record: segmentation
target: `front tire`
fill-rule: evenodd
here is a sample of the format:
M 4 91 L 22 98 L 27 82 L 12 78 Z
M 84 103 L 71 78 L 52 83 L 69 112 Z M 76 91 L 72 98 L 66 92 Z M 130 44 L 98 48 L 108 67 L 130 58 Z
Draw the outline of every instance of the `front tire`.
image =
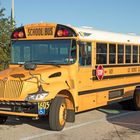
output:
M 8 117 L 6 116 L 0 116 L 0 124 L 4 124 L 6 121 Z
M 49 118 L 49 123 L 51 130 L 58 131 L 62 130 L 64 127 L 66 122 L 67 110 L 66 102 L 65 98 L 61 97 L 56 97 L 52 102 L 50 107 Z

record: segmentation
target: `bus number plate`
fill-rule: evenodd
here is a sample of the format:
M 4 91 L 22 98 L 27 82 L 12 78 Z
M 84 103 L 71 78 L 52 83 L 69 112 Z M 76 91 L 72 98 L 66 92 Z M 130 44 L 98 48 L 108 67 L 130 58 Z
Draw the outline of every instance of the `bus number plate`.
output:
M 47 102 L 39 102 L 38 105 L 38 114 L 41 115 L 45 115 L 46 111 L 46 110 L 48 107 L 46 106 L 48 106 Z

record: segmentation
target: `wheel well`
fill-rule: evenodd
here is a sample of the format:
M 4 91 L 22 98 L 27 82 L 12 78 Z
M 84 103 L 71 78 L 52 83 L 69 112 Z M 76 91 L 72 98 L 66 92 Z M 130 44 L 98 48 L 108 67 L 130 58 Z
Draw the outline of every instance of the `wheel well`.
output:
M 138 90 L 140 90 L 140 86 L 136 86 L 135 91 Z
M 140 86 L 136 86 L 134 91 L 134 95 L 136 92 L 140 92 Z
M 75 106 L 73 97 L 70 92 L 66 90 L 64 90 L 60 91 L 57 95 L 58 96 L 64 97 L 66 101 L 67 107 L 67 109 L 74 110 L 75 110 Z

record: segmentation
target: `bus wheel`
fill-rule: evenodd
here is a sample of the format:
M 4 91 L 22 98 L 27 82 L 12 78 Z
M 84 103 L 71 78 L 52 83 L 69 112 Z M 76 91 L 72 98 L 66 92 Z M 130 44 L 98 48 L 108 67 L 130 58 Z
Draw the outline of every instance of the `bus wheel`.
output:
M 49 123 L 51 130 L 58 131 L 62 130 L 64 128 L 66 121 L 67 112 L 67 108 L 65 98 L 61 97 L 56 97 L 52 102 L 50 107 L 49 118 Z
M 133 105 L 133 110 L 140 110 L 140 90 L 137 90 L 137 88 L 134 94 L 133 101 L 134 107 Z
M 0 116 L 0 124 L 4 124 L 6 121 L 8 117 L 6 116 Z
M 130 100 L 120 102 L 121 105 L 123 109 L 128 110 L 136 110 L 134 111 L 140 110 L 140 90 L 136 89 L 134 93 L 133 98 Z

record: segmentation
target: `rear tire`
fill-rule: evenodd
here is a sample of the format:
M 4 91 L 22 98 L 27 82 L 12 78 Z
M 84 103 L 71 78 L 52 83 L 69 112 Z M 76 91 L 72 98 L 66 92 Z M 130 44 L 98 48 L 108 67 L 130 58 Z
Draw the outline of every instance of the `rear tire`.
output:
M 6 121 L 8 117 L 6 116 L 0 116 L 0 124 L 4 124 Z
M 67 112 L 67 108 L 65 98 L 61 97 L 56 97 L 52 102 L 50 107 L 49 118 L 49 123 L 51 130 L 58 131 L 62 130 L 64 128 L 66 121 Z
M 140 110 L 140 90 L 136 89 L 134 92 L 133 98 L 130 100 L 120 102 L 121 105 L 123 109 L 128 110 L 132 110 L 136 111 Z
M 136 89 L 134 94 L 133 101 L 133 110 L 137 111 L 140 110 L 140 90 Z

